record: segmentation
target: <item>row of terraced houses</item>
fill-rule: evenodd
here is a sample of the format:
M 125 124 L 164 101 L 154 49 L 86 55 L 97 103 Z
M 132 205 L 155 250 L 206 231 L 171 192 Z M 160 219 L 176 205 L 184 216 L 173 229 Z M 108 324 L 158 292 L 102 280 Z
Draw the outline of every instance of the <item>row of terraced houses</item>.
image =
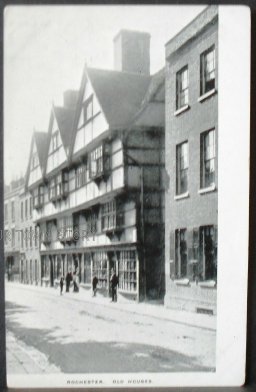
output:
M 23 283 L 54 286 L 54 282 L 69 271 L 76 275 L 81 288 L 90 288 L 93 276 L 97 275 L 99 289 L 108 296 L 110 288 L 110 272 L 113 267 L 119 276 L 119 292 L 126 297 L 139 301 L 152 298 L 164 298 L 165 306 L 216 313 L 217 261 L 217 212 L 218 166 L 217 146 L 218 140 L 218 7 L 209 6 L 166 44 L 166 66 L 155 74 L 150 76 L 150 34 L 142 32 L 121 30 L 114 40 L 114 71 L 84 67 L 79 91 L 69 90 L 64 93 L 63 106 L 51 106 L 48 132 L 34 132 L 31 143 L 26 179 L 7 187 L 5 194 L 5 235 L 11 238 L 5 238 L 6 271 L 9 279 L 16 279 Z

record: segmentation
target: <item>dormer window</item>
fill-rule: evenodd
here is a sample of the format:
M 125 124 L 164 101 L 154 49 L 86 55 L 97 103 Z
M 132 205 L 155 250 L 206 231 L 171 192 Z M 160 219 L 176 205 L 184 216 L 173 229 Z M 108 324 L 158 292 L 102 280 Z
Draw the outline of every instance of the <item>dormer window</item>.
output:
M 106 144 L 102 144 L 95 149 L 90 153 L 89 157 L 90 169 L 89 167 L 90 178 L 96 180 L 94 179 L 99 179 L 107 175 L 109 171 L 109 144 L 105 143 Z
M 59 148 L 60 144 L 59 135 L 59 131 L 57 131 L 53 133 L 52 138 L 52 152 L 56 151 Z
M 83 104 L 83 111 L 84 123 L 85 123 L 90 120 L 93 116 L 93 100 L 92 95 L 90 98 L 86 100 Z
M 36 151 L 32 156 L 31 164 L 31 168 L 32 170 L 38 167 L 39 165 L 38 155 Z

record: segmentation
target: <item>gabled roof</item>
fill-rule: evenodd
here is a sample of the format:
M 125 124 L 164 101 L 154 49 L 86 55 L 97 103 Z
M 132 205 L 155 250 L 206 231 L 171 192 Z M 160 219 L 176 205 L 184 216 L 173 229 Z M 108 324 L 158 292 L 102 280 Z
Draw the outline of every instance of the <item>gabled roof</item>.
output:
M 162 69 L 153 75 L 152 74 L 151 80 L 146 93 L 143 100 L 143 104 L 146 104 L 147 102 L 154 101 L 164 102 L 165 100 L 165 68 L 162 68 Z
M 72 143 L 72 151 L 75 142 L 76 132 L 78 122 L 81 111 L 84 92 L 87 80 L 89 79 L 110 129 L 128 128 L 132 125 L 150 127 L 164 127 L 165 118 L 164 113 L 165 89 L 165 70 L 164 68 L 152 76 L 126 72 L 118 71 L 89 68 L 85 65 L 80 88 L 74 123 L 74 133 Z
M 74 120 L 75 110 L 65 107 L 61 107 L 53 105 L 51 111 L 49 123 L 47 139 L 46 146 L 46 155 L 44 169 L 44 175 L 46 174 L 48 153 L 50 145 L 54 120 L 55 117 L 60 133 L 62 142 L 68 158 L 70 154 L 71 150 L 70 146 L 71 146 L 72 137 L 74 126 L 73 124 Z
M 70 147 L 72 137 L 73 125 L 75 110 L 69 108 L 53 106 L 53 110 L 59 129 L 64 146 L 64 147 L 67 153 L 68 152 Z
M 139 108 L 147 90 L 151 80 L 150 76 L 143 75 L 132 73 L 116 71 L 102 70 L 92 68 L 88 68 L 87 73 L 105 116 L 108 123 L 111 128 L 122 127 L 128 124 Z
M 39 164 L 43 175 L 44 168 L 46 163 L 47 149 L 47 138 L 48 136 L 46 132 L 42 132 L 34 131 L 31 140 L 30 151 L 28 163 L 26 172 L 25 177 L 25 187 L 28 187 L 28 185 L 30 170 L 32 154 L 33 142 L 35 142 L 39 160 Z
M 132 120 L 130 126 L 145 127 L 165 127 L 165 67 L 151 77 L 151 80 L 146 93 L 142 102 L 141 106 Z
M 39 162 L 41 168 L 42 170 L 45 164 L 46 156 L 47 137 L 47 133 L 45 132 L 40 132 L 36 131 L 35 133 L 34 131 L 34 138 L 38 154 Z

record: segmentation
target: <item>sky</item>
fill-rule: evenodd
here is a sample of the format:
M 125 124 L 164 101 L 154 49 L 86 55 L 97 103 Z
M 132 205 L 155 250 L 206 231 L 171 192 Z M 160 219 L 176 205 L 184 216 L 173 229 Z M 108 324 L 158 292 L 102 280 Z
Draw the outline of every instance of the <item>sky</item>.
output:
M 165 44 L 198 14 L 206 7 L 202 6 L 163 6 L 159 5 L 147 6 L 97 6 L 74 6 L 49 6 L 28 5 L 24 6 L 9 6 L 5 8 L 4 19 L 4 176 L 6 185 L 15 179 L 25 174 L 28 162 L 31 139 L 34 130 L 47 132 L 51 108 L 53 103 L 59 105 L 63 105 L 63 92 L 68 89 L 79 89 L 84 64 L 97 68 L 113 69 L 113 39 L 120 29 L 127 29 L 150 32 L 151 38 L 151 74 L 157 71 L 165 65 Z

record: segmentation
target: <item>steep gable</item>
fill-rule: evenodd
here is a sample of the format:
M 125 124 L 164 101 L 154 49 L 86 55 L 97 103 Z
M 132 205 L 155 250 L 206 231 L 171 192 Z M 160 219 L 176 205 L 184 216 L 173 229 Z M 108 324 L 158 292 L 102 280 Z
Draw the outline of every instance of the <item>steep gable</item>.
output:
M 105 114 L 99 102 L 98 98 L 88 77 L 86 72 L 83 77 L 80 90 L 80 94 L 77 107 L 75 129 L 73 144 L 73 154 L 75 154 L 81 150 L 88 145 L 91 141 L 97 137 L 102 133 L 109 129 L 109 125 L 106 119 Z
M 30 187 L 37 183 L 41 181 L 43 177 L 43 172 L 45 161 L 46 146 L 47 138 L 47 133 L 43 132 L 34 132 L 31 141 L 30 153 L 29 158 L 26 176 L 26 187 Z
M 57 120 L 58 118 L 55 113 L 55 109 L 53 106 L 50 121 L 48 135 L 48 148 L 46 168 L 46 175 L 50 173 L 55 169 L 56 169 L 66 161 L 67 161 L 67 153 L 64 146 L 63 139 L 63 132 L 61 132 L 61 128 L 63 131 L 63 122 L 61 127 Z

